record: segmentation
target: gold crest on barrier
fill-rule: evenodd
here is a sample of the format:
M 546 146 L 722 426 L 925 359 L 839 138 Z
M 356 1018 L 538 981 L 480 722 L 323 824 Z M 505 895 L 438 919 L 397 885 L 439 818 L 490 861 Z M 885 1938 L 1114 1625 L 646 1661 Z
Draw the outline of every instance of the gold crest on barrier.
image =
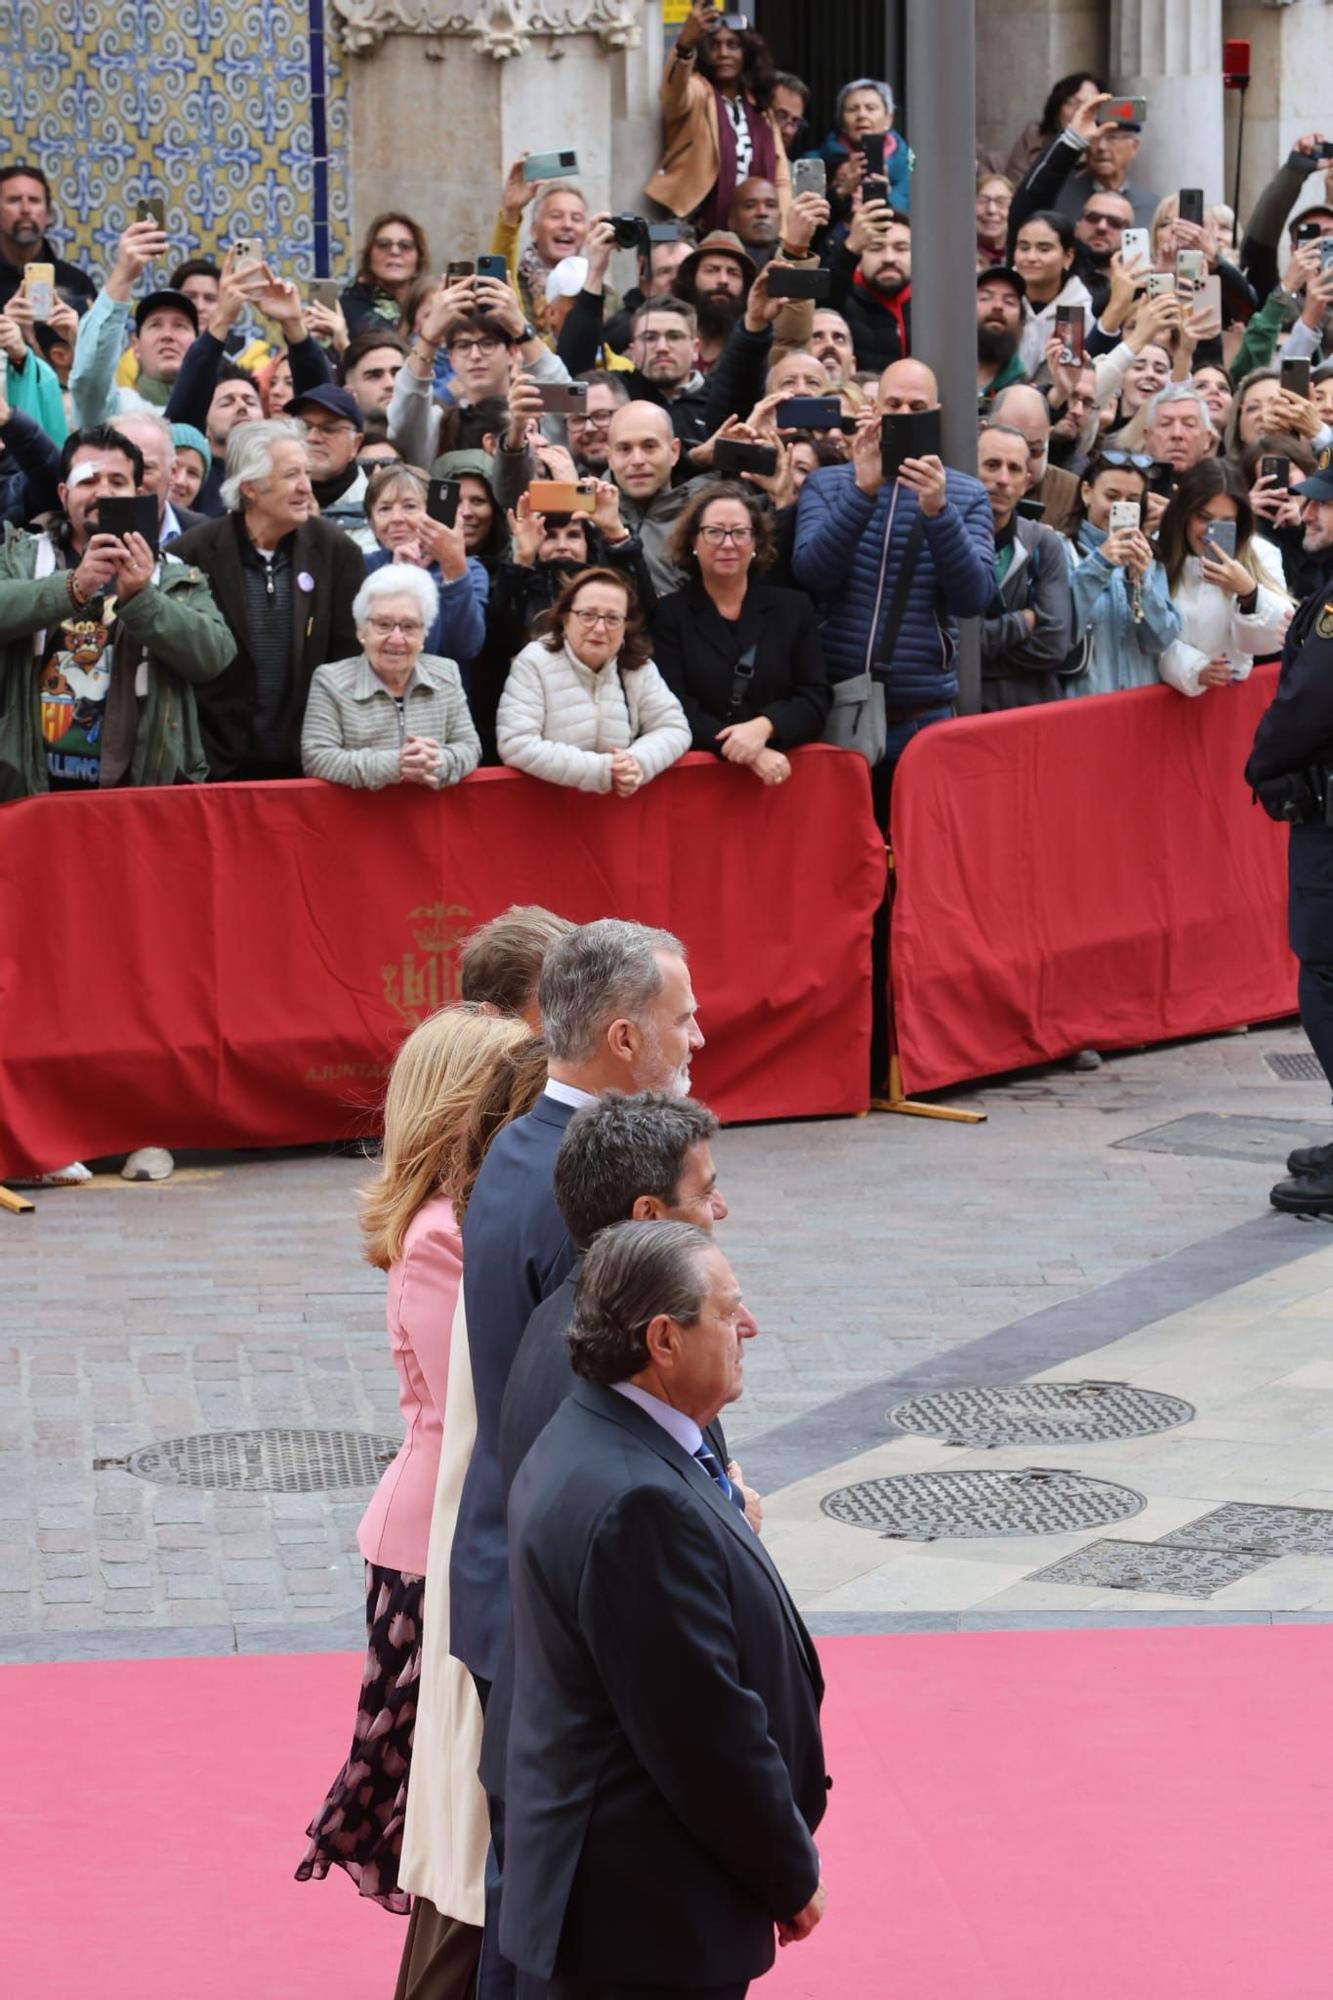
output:
M 460 998 L 459 952 L 463 941 L 473 927 L 471 912 L 463 907 L 440 902 L 411 909 L 406 920 L 416 948 L 405 950 L 399 963 L 381 966 L 384 997 L 407 1027 L 412 1028 L 440 1008 Z

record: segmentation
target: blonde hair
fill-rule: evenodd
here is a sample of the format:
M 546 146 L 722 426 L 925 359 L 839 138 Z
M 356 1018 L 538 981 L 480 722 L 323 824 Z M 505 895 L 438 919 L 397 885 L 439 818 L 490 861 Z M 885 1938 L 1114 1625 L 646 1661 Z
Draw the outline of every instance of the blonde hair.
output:
M 474 1004 L 466 1003 L 437 1011 L 408 1035 L 394 1060 L 385 1099 L 382 1167 L 379 1176 L 361 1192 L 365 1261 L 385 1270 L 401 1256 L 407 1228 L 425 1202 L 440 1193 L 451 1197 L 459 1221 L 481 1160 L 471 1161 L 477 1141 L 468 1134 L 476 1102 L 487 1092 L 514 1046 L 531 1040 L 524 1023 L 486 1013 Z

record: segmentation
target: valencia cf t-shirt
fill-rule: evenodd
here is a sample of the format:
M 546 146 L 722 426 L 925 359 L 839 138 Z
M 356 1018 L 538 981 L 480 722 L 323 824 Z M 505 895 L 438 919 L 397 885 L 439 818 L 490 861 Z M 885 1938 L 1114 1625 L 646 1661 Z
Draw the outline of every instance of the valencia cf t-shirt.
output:
M 111 675 L 115 601 L 94 598 L 47 633 L 46 648 L 38 673 L 39 718 L 51 791 L 96 789 L 100 781 L 102 734 Z

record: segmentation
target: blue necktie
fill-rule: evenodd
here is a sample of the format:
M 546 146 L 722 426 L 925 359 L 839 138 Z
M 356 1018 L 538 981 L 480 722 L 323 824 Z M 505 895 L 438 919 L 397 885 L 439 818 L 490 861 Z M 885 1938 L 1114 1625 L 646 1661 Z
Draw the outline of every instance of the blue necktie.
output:
M 743 1494 L 732 1483 L 719 1463 L 717 1458 L 705 1444 L 701 1444 L 693 1454 L 708 1474 L 719 1486 L 725 1496 L 744 1517 L 745 1505 Z

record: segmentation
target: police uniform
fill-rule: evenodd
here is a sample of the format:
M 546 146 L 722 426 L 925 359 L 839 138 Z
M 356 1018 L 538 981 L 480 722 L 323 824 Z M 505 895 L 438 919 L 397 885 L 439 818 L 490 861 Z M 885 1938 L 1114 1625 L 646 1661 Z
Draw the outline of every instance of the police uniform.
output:
M 1245 775 L 1271 816 L 1290 821 L 1288 921 L 1290 947 L 1299 960 L 1298 1003 L 1302 1024 L 1333 1091 L 1333 827 L 1326 823 L 1325 792 L 1333 809 L 1333 571 L 1324 584 L 1301 603 L 1287 632 L 1275 698 L 1260 720 Z M 1332 1145 L 1293 1152 L 1287 1164 L 1294 1178 L 1273 1189 L 1273 1206 L 1293 1212 L 1333 1214 L 1333 1149 Z M 1322 453 L 1319 470 L 1291 490 L 1302 499 L 1333 502 L 1333 454 Z

